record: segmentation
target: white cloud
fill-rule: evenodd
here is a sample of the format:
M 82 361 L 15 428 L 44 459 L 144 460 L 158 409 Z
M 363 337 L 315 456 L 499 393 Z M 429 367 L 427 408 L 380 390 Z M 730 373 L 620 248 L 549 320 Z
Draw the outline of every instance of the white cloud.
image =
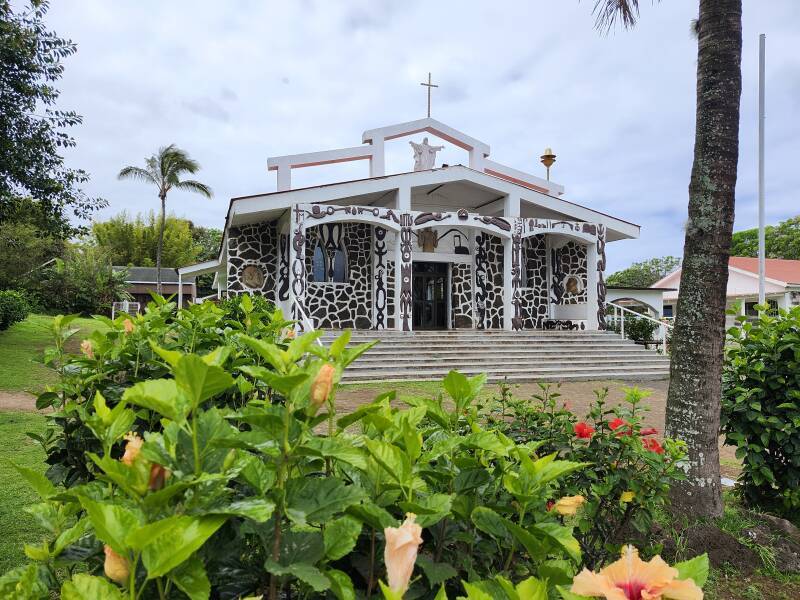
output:
M 538 157 L 545 146 L 552 146 L 559 156 L 552 177 L 565 185 L 570 199 L 643 225 L 642 239 L 610 245 L 609 262 L 612 270 L 644 257 L 681 253 L 694 135 L 696 43 L 688 31 L 698 3 L 688 0 L 643 6 L 638 28 L 600 36 L 593 28 L 590 2 L 446 2 L 353 0 L 340 2 L 156 2 L 118 3 L 76 0 L 54 3 L 48 17 L 50 26 L 78 43 L 79 52 L 67 61 L 61 103 L 85 115 L 84 125 L 74 131 L 79 145 L 69 156 L 71 164 L 87 169 L 94 176 L 86 191 L 111 200 L 102 217 L 124 210 L 135 212 L 157 206 L 152 191 L 136 183 L 116 181 L 116 173 L 125 164 L 137 164 L 161 145 L 176 142 L 204 166 L 199 176 L 217 191 L 212 201 L 181 193 L 170 196 L 171 209 L 203 225 L 222 225 L 229 197 L 274 190 L 274 175 L 266 171 L 267 156 L 359 144 L 362 130 L 425 116 L 425 90 L 419 84 L 430 70 L 441 87 L 433 91 L 433 113 L 436 118 L 491 144 L 493 159 L 521 169 L 541 173 Z M 800 17 L 794 0 L 775 0 L 769 3 L 745 3 L 742 112 L 737 229 L 755 225 L 757 35 L 764 31 L 768 37 L 767 187 L 769 220 L 774 221 L 796 214 L 800 170 L 796 169 L 800 75 Z M 331 170 L 299 173 L 298 182 L 315 183 L 330 175 L 349 178 L 366 174 L 363 165 L 344 165 Z M 404 140 L 391 147 L 391 164 L 401 169 L 411 158 Z M 446 163 L 464 161 L 450 148 L 441 156 Z

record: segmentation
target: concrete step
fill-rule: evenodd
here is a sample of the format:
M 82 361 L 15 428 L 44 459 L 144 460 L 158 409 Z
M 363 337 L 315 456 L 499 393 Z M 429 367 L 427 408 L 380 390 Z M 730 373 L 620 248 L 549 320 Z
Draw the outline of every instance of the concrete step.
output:
M 473 361 L 469 360 L 459 361 L 447 360 L 443 361 L 409 362 L 398 361 L 391 363 L 363 363 L 356 361 L 348 368 L 348 372 L 372 371 L 411 372 L 411 374 L 444 369 L 448 371 L 454 369 L 461 371 L 468 369 L 495 373 L 514 370 L 547 370 L 560 369 L 564 370 L 590 368 L 601 369 L 605 368 L 628 367 L 656 368 L 669 367 L 669 361 L 657 358 L 620 360 L 616 359 L 596 359 L 587 358 L 578 360 L 529 363 L 525 362 L 489 361 Z
M 413 360 L 423 360 L 428 358 L 445 359 L 468 358 L 474 360 L 479 360 L 486 357 L 508 360 L 542 360 L 563 359 L 565 354 L 563 350 L 543 348 L 493 348 L 489 347 L 469 350 L 447 349 L 436 350 L 430 349 L 416 349 L 400 350 L 393 348 L 381 348 L 376 347 L 358 357 L 357 361 L 377 361 L 396 360 L 400 361 Z M 616 357 L 644 357 L 654 355 L 643 348 L 630 348 L 625 346 L 614 349 L 603 349 L 602 355 Z M 584 350 L 578 349 L 571 349 L 568 356 L 575 357 L 581 356 L 594 357 L 598 355 L 597 348 L 588 348 Z
M 626 381 L 647 381 L 668 379 L 669 369 L 640 369 L 622 369 L 602 371 L 574 371 L 551 373 L 538 373 L 533 372 L 519 373 L 487 373 L 487 380 L 492 383 L 506 381 L 515 383 L 538 382 L 595 381 L 621 380 Z M 369 374 L 363 373 L 356 376 L 346 375 L 343 380 L 343 384 L 362 384 L 392 382 L 423 381 L 440 381 L 446 376 L 447 372 L 443 372 L 421 374 L 412 378 L 403 373 L 390 374 L 384 373 Z M 486 371 L 469 372 L 461 371 L 470 376 Z

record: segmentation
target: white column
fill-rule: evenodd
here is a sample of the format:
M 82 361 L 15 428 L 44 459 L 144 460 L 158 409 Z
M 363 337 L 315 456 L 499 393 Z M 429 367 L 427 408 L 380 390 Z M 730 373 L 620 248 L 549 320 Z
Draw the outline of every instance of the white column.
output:
M 508 194 L 504 199 L 504 208 L 503 217 L 520 217 L 520 209 L 521 199 L 519 194 Z
M 396 207 L 398 211 L 403 212 L 407 212 L 411 210 L 411 190 L 409 186 L 404 186 L 397 189 L 397 203 Z
M 596 243 L 587 243 L 587 307 L 586 324 L 587 330 L 598 330 L 598 324 L 597 313 L 598 309 L 598 270 L 597 266 L 598 260 L 597 246 Z
M 277 191 L 287 191 L 291 189 L 291 167 L 287 164 L 280 164 L 277 170 Z
M 379 177 L 385 175 L 385 143 L 383 138 L 372 140 L 373 153 L 370 159 L 370 177 Z
M 178 309 L 181 309 L 183 306 L 183 294 L 182 279 L 182 275 L 179 271 L 178 274 Z
M 514 314 L 512 275 L 513 255 L 513 239 L 504 237 L 503 242 L 504 257 L 503 264 L 503 329 L 508 330 L 513 330 L 512 321 Z

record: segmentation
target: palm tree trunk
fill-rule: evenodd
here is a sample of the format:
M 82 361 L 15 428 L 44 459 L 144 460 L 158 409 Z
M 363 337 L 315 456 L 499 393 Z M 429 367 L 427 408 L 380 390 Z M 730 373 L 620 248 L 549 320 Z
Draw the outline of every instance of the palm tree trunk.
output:
M 166 196 L 165 192 L 160 194 L 161 206 L 159 232 L 156 261 L 157 273 L 157 294 L 162 295 L 162 290 L 161 261 L 163 241 L 165 226 L 165 206 Z
M 673 487 L 673 510 L 696 516 L 716 516 L 722 513 L 722 503 L 718 444 L 728 262 L 734 218 L 735 187 L 737 176 L 739 118 L 741 87 L 742 9 L 740 0 L 700 0 L 698 25 L 697 102 L 694 158 L 689 189 L 689 202 L 677 315 L 672 340 L 672 352 L 666 418 L 666 435 L 686 442 L 689 462 L 686 481 Z

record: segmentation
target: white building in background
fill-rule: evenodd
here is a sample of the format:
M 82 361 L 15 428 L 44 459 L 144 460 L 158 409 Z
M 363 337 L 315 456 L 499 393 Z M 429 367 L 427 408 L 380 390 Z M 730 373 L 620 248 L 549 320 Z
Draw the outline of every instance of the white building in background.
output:
M 729 274 L 727 288 L 727 309 L 737 308 L 740 314 L 750 316 L 758 316 L 755 307 L 758 303 L 758 259 L 751 257 L 729 257 Z M 800 304 L 800 260 L 766 259 L 766 300 L 773 307 L 787 309 Z M 665 317 L 674 317 L 679 309 L 677 305 L 681 273 L 680 268 L 654 284 L 652 288 L 672 288 L 663 292 L 663 313 Z M 735 317 L 728 315 L 727 326 L 733 326 Z
M 178 270 L 180 278 L 213 272 L 219 296 L 248 293 L 263 294 L 296 320 L 324 329 L 394 329 L 405 331 L 424 329 L 605 329 L 606 287 L 604 280 L 607 242 L 639 237 L 640 226 L 565 199 L 562 185 L 490 160 L 489 145 L 431 118 L 365 131 L 359 146 L 268 158 L 267 168 L 277 174 L 277 191 L 231 199 L 218 259 Z M 464 150 L 466 165 L 435 165 L 440 148 L 418 139 L 412 143 L 413 171 L 389 175 L 385 168 L 385 142 L 424 133 Z M 363 161 L 369 166 L 365 179 L 301 188 L 292 187 L 292 170 L 347 161 Z

